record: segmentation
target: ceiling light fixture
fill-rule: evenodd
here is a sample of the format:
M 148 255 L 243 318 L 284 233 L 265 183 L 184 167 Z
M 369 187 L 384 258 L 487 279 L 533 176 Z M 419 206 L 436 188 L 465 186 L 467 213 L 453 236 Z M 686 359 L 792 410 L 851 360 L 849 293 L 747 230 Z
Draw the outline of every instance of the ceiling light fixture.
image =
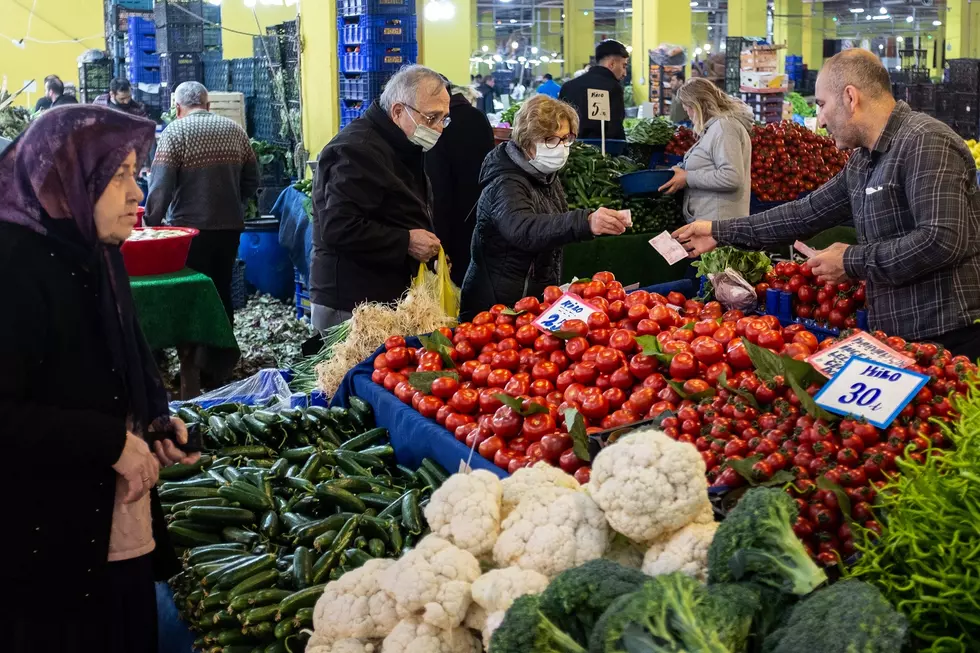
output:
M 857 7 L 855 8 L 850 8 L 849 11 L 854 14 L 860 14 L 865 12 L 864 8 Z
M 939 20 L 934 20 L 932 23 L 933 26 L 937 26 L 937 27 L 942 25 L 942 22 Z

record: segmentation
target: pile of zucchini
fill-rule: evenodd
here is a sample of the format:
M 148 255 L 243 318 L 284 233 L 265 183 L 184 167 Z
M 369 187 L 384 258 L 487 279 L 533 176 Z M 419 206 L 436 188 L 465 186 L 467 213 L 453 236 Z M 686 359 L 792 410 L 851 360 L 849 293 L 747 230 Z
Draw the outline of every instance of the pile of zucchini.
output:
M 162 469 L 159 493 L 168 521 L 168 531 L 184 562 L 184 570 L 170 581 L 181 616 L 199 635 L 194 647 L 207 653 L 296 653 L 305 649 L 314 606 L 326 583 L 376 557 L 396 558 L 425 534 L 422 510 L 432 491 L 446 479 L 447 472 L 427 458 L 416 471 L 396 464 L 385 428 L 375 428 L 371 408 L 353 396 L 350 409 L 313 407 L 278 411 L 253 411 L 232 405 L 204 410 L 184 405 L 177 414 L 208 429 L 203 440 L 213 449 L 195 465 Z M 238 432 L 236 414 L 246 431 Z

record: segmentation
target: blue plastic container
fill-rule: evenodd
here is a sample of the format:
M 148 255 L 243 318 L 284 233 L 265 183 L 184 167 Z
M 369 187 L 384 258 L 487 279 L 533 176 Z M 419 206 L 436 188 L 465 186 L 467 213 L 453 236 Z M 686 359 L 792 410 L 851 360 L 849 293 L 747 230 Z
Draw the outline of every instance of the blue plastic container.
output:
M 415 13 L 416 0 L 338 0 L 338 16 L 356 16 L 382 14 L 393 14 L 406 15 Z
M 274 219 L 246 220 L 245 230 L 241 237 L 238 257 L 246 262 L 245 277 L 247 284 L 262 293 L 269 294 L 279 299 L 286 300 L 294 294 L 294 268 L 289 258 L 288 251 L 279 244 L 278 239 L 279 220 Z
M 343 99 L 341 106 L 341 120 L 340 127 L 342 128 L 346 126 L 362 115 L 370 106 L 370 102 L 363 100 L 353 100 Z
M 418 49 L 416 42 L 402 44 L 368 43 L 356 45 L 343 45 L 339 46 L 340 72 L 395 72 L 405 65 L 416 62 Z
M 394 73 L 388 72 L 365 72 L 363 73 L 342 73 L 339 79 L 340 97 L 345 100 L 357 100 L 372 101 L 380 96 L 385 85 Z
M 669 181 L 675 174 L 673 170 L 668 169 L 664 170 L 644 170 L 620 176 L 617 180 L 626 195 L 631 195 L 652 194 L 659 193 L 659 188 Z
M 410 43 L 416 41 L 416 31 L 417 19 L 415 15 L 382 15 L 378 16 L 338 16 L 338 36 L 340 45 L 346 45 L 370 43 Z
M 605 141 L 607 155 L 618 156 L 623 154 L 627 145 L 627 141 L 620 139 L 607 139 Z M 579 139 L 579 142 L 589 145 L 601 150 L 602 139 Z

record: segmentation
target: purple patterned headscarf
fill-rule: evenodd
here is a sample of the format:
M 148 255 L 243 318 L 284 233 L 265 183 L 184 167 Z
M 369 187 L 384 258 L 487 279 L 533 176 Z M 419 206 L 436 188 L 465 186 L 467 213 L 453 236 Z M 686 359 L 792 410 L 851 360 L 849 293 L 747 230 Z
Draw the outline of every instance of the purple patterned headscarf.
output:
M 136 432 L 141 432 L 155 419 L 166 414 L 166 395 L 155 364 L 138 323 L 128 278 L 119 247 L 103 245 L 98 239 L 93 208 L 122 163 L 135 150 L 138 162 L 144 161 L 155 135 L 155 123 L 110 108 L 90 105 L 70 105 L 46 111 L 0 155 L 0 222 L 16 224 L 57 241 L 99 280 L 100 313 L 115 368 L 125 370 L 130 412 Z

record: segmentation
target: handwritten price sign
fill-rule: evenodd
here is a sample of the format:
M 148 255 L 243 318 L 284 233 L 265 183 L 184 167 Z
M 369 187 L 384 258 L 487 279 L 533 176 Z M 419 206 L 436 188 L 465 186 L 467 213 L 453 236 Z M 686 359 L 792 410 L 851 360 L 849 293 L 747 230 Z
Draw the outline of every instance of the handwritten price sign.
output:
M 929 380 L 928 376 L 866 358 L 855 356 L 847 361 L 814 398 L 818 405 L 835 414 L 865 418 L 869 422 L 879 428 L 886 428 Z
M 578 319 L 586 321 L 591 313 L 597 310 L 575 295 L 566 292 L 557 300 L 532 323 L 543 332 L 548 333 L 560 330 L 565 321 L 572 319 Z

